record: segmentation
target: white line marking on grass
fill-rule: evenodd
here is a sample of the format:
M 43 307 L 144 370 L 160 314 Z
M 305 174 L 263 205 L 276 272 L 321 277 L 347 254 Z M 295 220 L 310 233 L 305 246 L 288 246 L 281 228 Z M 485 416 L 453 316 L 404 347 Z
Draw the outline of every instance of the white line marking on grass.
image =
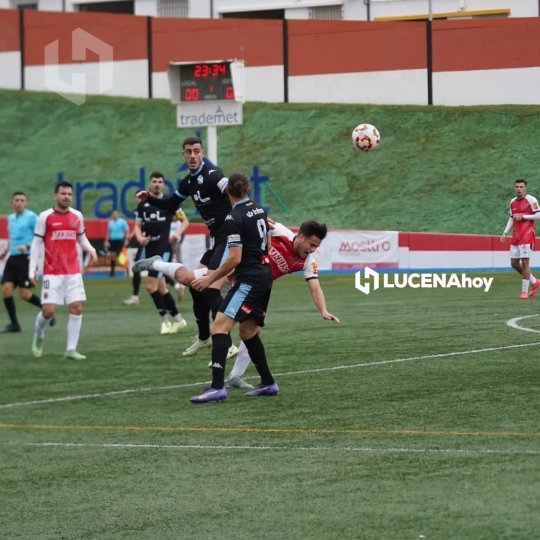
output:
M 536 346 L 540 345 L 540 341 L 531 343 L 519 344 L 505 346 L 484 348 L 421 356 L 394 359 L 376 362 L 336 366 L 278 373 L 273 374 L 276 378 L 297 375 L 301 375 L 359 368 L 370 367 L 414 361 L 435 359 L 497 351 Z M 25 406 L 38 405 L 61 402 L 65 402 L 121 395 L 134 394 L 147 392 L 172 390 L 209 385 L 211 381 L 198 382 L 174 385 L 151 387 L 146 387 L 99 393 L 77 395 L 29 401 L 9 403 L 0 405 L 0 409 L 12 408 Z M 253 379 L 258 379 L 257 375 L 250 377 L 246 377 L 246 380 Z
M 316 446 L 307 447 L 297 446 L 274 446 L 242 445 L 183 445 L 159 444 L 113 443 L 76 443 L 54 442 L 27 442 L 10 441 L 0 442 L 2 446 L 58 447 L 87 448 L 97 447 L 111 449 L 159 449 L 182 450 L 217 450 L 221 451 L 238 450 L 271 451 L 301 451 L 305 452 L 314 451 L 344 452 L 383 453 L 423 453 L 428 454 L 432 453 L 459 454 L 501 454 L 540 455 L 540 450 L 514 449 L 471 449 L 449 448 L 385 448 L 363 447 L 346 447 Z
M 506 324 L 510 327 L 520 330 L 525 331 L 537 333 L 540 333 L 540 330 L 520 326 L 518 323 L 521 320 L 540 316 L 537 314 L 533 315 L 531 315 L 514 318 L 507 321 Z

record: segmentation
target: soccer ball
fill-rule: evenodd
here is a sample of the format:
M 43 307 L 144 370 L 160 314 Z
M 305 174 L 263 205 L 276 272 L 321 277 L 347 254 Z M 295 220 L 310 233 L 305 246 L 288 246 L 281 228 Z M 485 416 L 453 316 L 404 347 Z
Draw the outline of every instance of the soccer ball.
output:
M 352 140 L 355 147 L 360 150 L 367 152 L 375 150 L 379 146 L 381 138 L 378 129 L 372 125 L 368 124 L 360 124 L 352 131 Z

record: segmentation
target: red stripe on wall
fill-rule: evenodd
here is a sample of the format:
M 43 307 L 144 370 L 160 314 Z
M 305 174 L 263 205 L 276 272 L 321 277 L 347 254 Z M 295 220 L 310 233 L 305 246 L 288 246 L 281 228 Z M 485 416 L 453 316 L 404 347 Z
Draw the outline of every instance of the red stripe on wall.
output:
M 157 18 L 153 20 L 153 72 L 165 72 L 170 62 L 180 62 L 237 59 L 245 61 L 246 67 L 277 65 L 283 64 L 282 44 L 282 21 L 265 20 L 217 19 L 191 19 Z
M 426 24 L 418 22 L 400 22 L 378 23 L 351 21 L 308 21 L 290 20 L 288 24 L 289 32 L 289 72 L 290 76 L 418 69 L 426 69 Z
M 73 58 L 73 44 L 72 33 L 79 28 L 94 37 L 80 36 L 83 46 L 95 48 L 95 38 L 112 47 L 112 61 L 147 59 L 146 26 L 146 18 L 131 15 L 90 13 L 61 13 L 26 10 L 25 15 L 25 65 L 40 66 L 45 64 L 45 47 L 58 40 L 58 63 L 63 64 L 85 62 L 97 62 L 99 58 L 98 54 L 90 50 L 85 50 L 85 59 Z
M 16 10 L 0 10 L 0 52 L 5 52 L 20 51 L 19 23 L 19 12 Z
M 540 20 L 536 18 L 513 18 L 507 19 L 444 21 L 433 21 L 433 66 L 435 72 L 478 70 L 532 67 L 540 66 Z

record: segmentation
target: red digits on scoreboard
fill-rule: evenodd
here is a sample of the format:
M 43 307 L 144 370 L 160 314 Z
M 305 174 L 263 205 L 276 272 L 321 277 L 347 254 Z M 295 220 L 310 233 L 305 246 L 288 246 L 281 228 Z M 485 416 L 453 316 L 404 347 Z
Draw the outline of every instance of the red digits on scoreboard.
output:
M 230 85 L 226 87 L 226 90 L 225 95 L 226 99 L 234 99 L 234 91 L 233 86 L 230 86 Z
M 187 101 L 198 101 L 199 99 L 199 89 L 197 88 L 186 88 L 184 94 L 184 100 Z
M 196 65 L 195 68 L 194 73 L 194 77 L 198 78 L 199 77 L 201 76 L 201 65 Z
M 212 71 L 211 75 L 214 77 L 218 76 L 219 66 L 218 64 L 213 64 L 212 67 Z

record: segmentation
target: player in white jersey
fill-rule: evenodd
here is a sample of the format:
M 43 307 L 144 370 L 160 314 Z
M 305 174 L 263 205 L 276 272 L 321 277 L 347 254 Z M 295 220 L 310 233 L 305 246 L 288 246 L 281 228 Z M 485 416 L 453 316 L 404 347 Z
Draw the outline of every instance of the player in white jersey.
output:
M 54 198 L 56 202 L 54 207 L 40 214 L 35 229 L 35 235 L 32 243 L 29 267 L 29 280 L 35 284 L 39 254 L 44 251 L 43 281 L 41 298 L 42 308 L 37 317 L 32 349 L 34 356 L 38 358 L 42 356 L 45 331 L 55 313 L 57 305 L 67 304 L 69 312 L 68 333 L 66 357 L 75 360 L 83 360 L 85 356 L 77 352 L 77 348 L 82 322 L 82 307 L 86 297 L 77 244 L 97 262 L 97 254 L 85 234 L 83 215 L 77 210 L 70 208 L 73 192 L 73 186 L 67 182 L 61 182 L 56 185 Z

